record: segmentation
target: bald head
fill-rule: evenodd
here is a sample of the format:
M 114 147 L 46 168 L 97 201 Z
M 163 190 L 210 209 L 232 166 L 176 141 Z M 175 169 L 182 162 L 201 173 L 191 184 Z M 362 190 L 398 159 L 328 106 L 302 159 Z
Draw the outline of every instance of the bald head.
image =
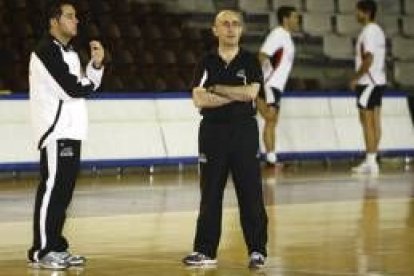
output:
M 214 25 L 217 25 L 218 22 L 221 22 L 226 20 L 229 18 L 235 18 L 242 24 L 243 22 L 241 13 L 233 10 L 221 10 L 216 16 L 214 21 Z

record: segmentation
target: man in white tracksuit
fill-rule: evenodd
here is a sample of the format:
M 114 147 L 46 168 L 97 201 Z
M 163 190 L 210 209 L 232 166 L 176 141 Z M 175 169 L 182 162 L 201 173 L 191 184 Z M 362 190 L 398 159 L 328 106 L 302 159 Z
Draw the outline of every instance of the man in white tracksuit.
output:
M 87 130 L 87 114 L 86 103 L 84 98 L 100 86 L 103 73 L 103 67 L 104 49 L 99 41 L 90 41 L 91 53 L 91 60 L 83 73 L 78 55 L 71 44 L 72 38 L 77 35 L 77 27 L 78 21 L 75 8 L 70 1 L 59 1 L 51 6 L 48 14 L 49 26 L 49 34 L 42 39 L 31 54 L 29 69 L 30 103 L 32 122 L 35 133 L 36 141 L 40 154 L 40 182 L 36 195 L 33 226 L 33 244 L 28 253 L 28 258 L 32 267 L 39 268 L 60 270 L 72 266 L 85 264 L 85 258 L 81 256 L 71 255 L 68 251 L 69 244 L 62 234 L 66 216 L 66 210 L 71 201 L 80 163 L 81 141 L 86 138 Z

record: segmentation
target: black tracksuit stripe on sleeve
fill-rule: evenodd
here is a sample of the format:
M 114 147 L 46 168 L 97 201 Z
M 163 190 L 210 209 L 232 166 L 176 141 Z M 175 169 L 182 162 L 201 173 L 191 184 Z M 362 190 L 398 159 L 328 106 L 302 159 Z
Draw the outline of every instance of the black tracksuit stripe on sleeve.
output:
M 34 52 L 39 59 L 45 67 L 49 73 L 67 94 L 71 97 L 75 98 L 86 97 L 90 95 L 94 90 L 94 86 L 92 82 L 88 84 L 82 84 L 78 79 L 78 77 L 70 73 L 69 66 L 65 62 L 61 53 L 60 54 L 61 48 L 60 50 L 59 42 L 48 37 L 48 38 L 42 40 L 36 48 Z M 65 47 L 63 51 L 73 51 L 70 45 L 69 47 Z

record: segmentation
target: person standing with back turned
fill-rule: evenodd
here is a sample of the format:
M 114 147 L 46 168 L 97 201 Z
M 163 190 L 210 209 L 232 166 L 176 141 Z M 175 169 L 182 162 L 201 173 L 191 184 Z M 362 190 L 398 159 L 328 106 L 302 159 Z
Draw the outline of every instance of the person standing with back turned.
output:
M 357 39 L 356 48 L 356 73 L 352 79 L 350 85 L 352 90 L 356 91 L 357 97 L 357 106 L 359 110 L 360 121 L 362 126 L 366 149 L 366 159 L 359 165 L 352 168 L 352 172 L 376 174 L 380 171 L 376 158 L 381 137 L 381 114 L 382 96 L 386 83 L 385 63 L 386 43 L 384 32 L 375 21 L 377 6 L 374 0 L 360 0 L 356 6 L 356 15 L 358 22 L 362 24 L 363 28 Z
M 290 6 L 280 6 L 277 12 L 279 26 L 273 29 L 266 38 L 259 52 L 259 60 L 261 61 L 264 78 L 264 86 L 260 91 L 257 100 L 257 107 L 264 120 L 263 139 L 266 152 L 265 157 L 267 165 L 272 166 L 278 164 L 275 146 L 276 142 L 276 132 L 279 115 L 281 97 L 284 90 L 294 61 L 295 47 L 291 35 L 292 32 L 297 30 L 299 26 L 299 17 L 295 8 Z
M 40 180 L 35 201 L 33 225 L 33 244 L 28 253 L 28 257 L 31 267 L 36 268 L 63 270 L 70 266 L 84 265 L 86 259 L 82 256 L 73 255 L 68 252 L 69 245 L 62 233 L 66 217 L 66 210 L 71 201 L 80 164 L 81 141 L 86 138 L 87 126 L 87 116 L 86 103 L 84 98 L 100 86 L 103 73 L 103 67 L 104 49 L 99 41 L 90 41 L 91 59 L 84 74 L 78 56 L 71 43 L 72 38 L 77 35 L 77 26 L 78 22 L 74 5 L 69 0 L 60 0 L 50 6 L 48 11 L 49 31 L 47 36 L 42 39 L 31 54 L 29 69 L 30 102 L 32 122 L 35 132 L 37 145 L 40 152 Z
M 216 256 L 221 233 L 222 205 L 224 189 L 230 172 L 232 176 L 239 204 L 241 225 L 248 251 L 250 268 L 261 268 L 264 264 L 266 255 L 267 231 L 267 217 L 264 205 L 260 167 L 259 140 L 254 102 L 262 82 L 262 74 L 260 64 L 256 56 L 240 48 L 239 43 L 243 28 L 242 18 L 240 13 L 230 10 L 223 10 L 217 14 L 212 29 L 218 40 L 218 48 L 203 57 L 196 69 L 192 93 L 195 106 L 201 109 L 202 119 L 199 130 L 199 151 L 201 200 L 193 248 L 193 252 L 183 259 L 183 263 L 190 266 L 216 265 Z

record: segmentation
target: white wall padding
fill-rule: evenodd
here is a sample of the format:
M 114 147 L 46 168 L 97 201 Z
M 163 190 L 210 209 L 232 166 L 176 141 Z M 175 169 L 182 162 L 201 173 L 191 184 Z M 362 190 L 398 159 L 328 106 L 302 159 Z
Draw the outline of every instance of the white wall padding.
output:
M 348 97 L 343 97 L 339 98 L 330 98 L 330 104 L 336 132 L 338 150 L 349 151 L 356 150 L 360 151 L 364 149 L 364 140 L 361 126 L 359 121 L 359 117 L 358 110 L 356 106 L 356 99 Z
M 279 122 L 277 130 L 277 153 L 295 153 L 318 152 L 333 151 L 337 152 L 346 151 L 363 151 L 365 147 L 362 130 L 360 123 L 358 110 L 356 107 L 356 101 L 354 97 L 312 97 L 308 98 L 304 97 L 288 97 L 282 98 Z M 405 97 L 386 97 L 383 99 L 382 118 L 382 139 L 380 145 L 380 150 L 401 150 L 414 149 L 414 131 Z M 259 126 L 262 135 L 263 123 L 263 119 L 258 115 Z M 262 136 L 260 142 L 262 153 L 264 150 Z
M 88 101 L 89 120 L 90 124 L 88 138 L 83 147 L 83 159 L 118 159 L 145 158 L 161 158 L 165 157 L 165 149 L 157 116 L 158 112 L 154 100 L 133 100 L 94 100 Z
M 278 133 L 278 146 L 281 152 L 294 152 L 319 151 L 323 148 L 329 151 L 336 150 L 336 143 L 334 127 L 329 105 L 328 98 L 317 97 L 317 98 L 288 98 L 284 99 L 281 106 Z
M 32 141 L 32 129 L 30 123 L 30 113 L 29 102 L 26 100 L 6 100 L 4 101 L 0 101 L 0 133 L 1 137 L 0 150 L 0 163 L 13 162 L 29 162 L 38 160 L 38 153 L 36 149 L 36 145 L 34 141 Z
M 198 155 L 198 137 L 199 119 L 194 121 L 172 122 L 161 122 L 161 128 L 166 149 L 166 157 L 193 157 Z
M 386 149 L 413 148 L 414 142 L 414 132 L 411 121 L 408 107 L 407 102 L 397 98 L 387 98 L 383 103 L 382 114 L 383 118 L 382 122 L 383 134 L 380 146 L 381 149 Z
M 201 116 L 190 99 L 97 99 L 88 101 L 90 127 L 88 140 L 83 145 L 83 160 L 114 160 L 158 159 L 188 157 L 196 157 L 198 150 L 198 129 Z M 364 144 L 354 97 L 344 96 L 315 96 L 282 97 L 278 129 L 277 150 L 281 153 L 290 153 L 360 151 L 364 149 Z M 0 152 L 0 164 L 37 162 L 39 156 L 31 132 L 28 100 L 18 99 L 0 100 L 0 131 L 1 135 Z M 414 132 L 405 97 L 384 97 L 382 113 L 383 138 L 380 146 L 380 150 L 414 150 Z M 263 129 L 263 119 L 258 115 L 259 127 Z M 261 147 L 263 150 L 263 143 L 261 138 Z

